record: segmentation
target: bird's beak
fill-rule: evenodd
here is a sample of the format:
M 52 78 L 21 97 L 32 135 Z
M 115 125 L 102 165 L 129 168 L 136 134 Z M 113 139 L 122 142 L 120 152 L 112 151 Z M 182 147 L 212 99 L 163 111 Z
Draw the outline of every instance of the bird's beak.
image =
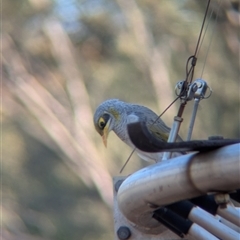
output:
M 103 132 L 102 139 L 105 147 L 107 147 L 107 141 L 108 135 L 110 131 L 109 126 L 110 125 L 110 121 L 109 120 L 103 130 Z

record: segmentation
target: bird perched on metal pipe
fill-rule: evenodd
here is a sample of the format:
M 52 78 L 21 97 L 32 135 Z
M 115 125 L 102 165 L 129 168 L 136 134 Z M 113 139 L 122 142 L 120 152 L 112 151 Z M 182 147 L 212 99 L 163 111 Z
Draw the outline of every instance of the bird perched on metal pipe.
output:
M 171 129 L 158 117 L 158 115 L 148 108 L 140 105 L 124 102 L 117 99 L 109 99 L 100 104 L 96 110 L 94 116 L 94 125 L 96 130 L 102 137 L 104 145 L 107 146 L 107 142 L 108 134 L 112 131 L 124 142 L 131 147 L 135 148 L 130 139 L 128 133 L 127 128 L 127 124 L 134 122 L 140 121 L 144 121 L 150 133 L 151 133 L 160 140 L 166 143 Z M 163 153 L 154 153 L 144 152 L 138 149 L 136 149 L 137 154 L 143 159 L 148 161 L 153 160 L 157 162 L 161 160 Z M 174 156 L 180 155 L 183 153 L 174 153 L 173 157 Z M 182 141 L 178 135 L 177 141 Z

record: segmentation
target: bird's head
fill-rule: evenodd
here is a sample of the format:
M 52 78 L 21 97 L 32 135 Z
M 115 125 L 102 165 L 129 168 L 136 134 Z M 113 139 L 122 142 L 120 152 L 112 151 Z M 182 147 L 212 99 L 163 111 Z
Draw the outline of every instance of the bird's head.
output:
M 107 139 L 109 134 L 115 127 L 118 122 L 119 122 L 121 115 L 120 111 L 118 107 L 118 103 L 119 101 L 115 99 L 111 99 L 104 102 L 96 109 L 94 116 L 94 125 L 96 130 L 102 137 L 103 142 L 106 147 L 107 147 Z

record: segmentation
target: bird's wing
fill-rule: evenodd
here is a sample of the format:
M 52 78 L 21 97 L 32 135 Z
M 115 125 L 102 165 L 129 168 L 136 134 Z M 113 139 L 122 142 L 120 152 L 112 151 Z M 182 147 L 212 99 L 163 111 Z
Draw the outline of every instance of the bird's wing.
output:
M 150 133 L 154 136 L 160 140 L 164 142 L 167 142 L 169 134 L 171 130 L 158 115 L 148 108 L 143 106 L 135 105 L 132 104 L 130 109 L 129 110 L 129 116 L 128 123 L 132 123 L 137 121 L 141 121 L 145 122 Z M 181 137 L 178 134 L 177 139 L 177 141 L 182 141 Z
M 154 136 L 158 139 L 163 141 L 166 142 L 168 141 L 169 134 L 171 130 L 170 128 L 166 126 L 162 120 L 161 119 L 162 124 L 156 123 L 147 124 L 149 130 L 153 135 Z M 176 139 L 177 142 L 179 142 L 183 141 L 181 137 L 178 135 Z
M 127 124 L 134 123 L 134 122 L 138 122 L 139 121 L 139 117 L 137 115 L 133 114 L 129 114 L 127 117 Z
M 170 133 L 165 130 L 165 132 L 161 127 L 156 124 L 149 124 L 148 127 L 150 133 L 154 135 L 153 136 L 160 140 L 164 142 L 167 142 L 169 134 Z

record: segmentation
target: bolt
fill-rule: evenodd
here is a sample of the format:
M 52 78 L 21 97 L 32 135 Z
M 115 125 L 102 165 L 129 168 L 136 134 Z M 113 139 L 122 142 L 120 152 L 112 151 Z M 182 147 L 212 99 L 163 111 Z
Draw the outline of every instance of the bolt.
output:
M 197 83 L 193 83 L 192 90 L 194 93 L 199 89 L 197 88 L 199 88 Z
M 181 89 L 184 82 L 185 81 L 181 81 L 177 83 L 177 88 L 180 89 Z
M 215 195 L 214 198 L 216 203 L 219 204 L 220 208 L 225 208 L 227 207 L 227 203 L 229 203 L 230 199 L 230 198 L 229 194 L 221 193 L 219 193 Z
M 119 180 L 115 183 L 114 188 L 117 193 L 119 189 L 119 187 L 120 187 L 124 180 Z
M 129 228 L 125 226 L 121 226 L 117 231 L 117 235 L 120 240 L 126 240 L 130 238 L 131 234 L 131 232 Z

